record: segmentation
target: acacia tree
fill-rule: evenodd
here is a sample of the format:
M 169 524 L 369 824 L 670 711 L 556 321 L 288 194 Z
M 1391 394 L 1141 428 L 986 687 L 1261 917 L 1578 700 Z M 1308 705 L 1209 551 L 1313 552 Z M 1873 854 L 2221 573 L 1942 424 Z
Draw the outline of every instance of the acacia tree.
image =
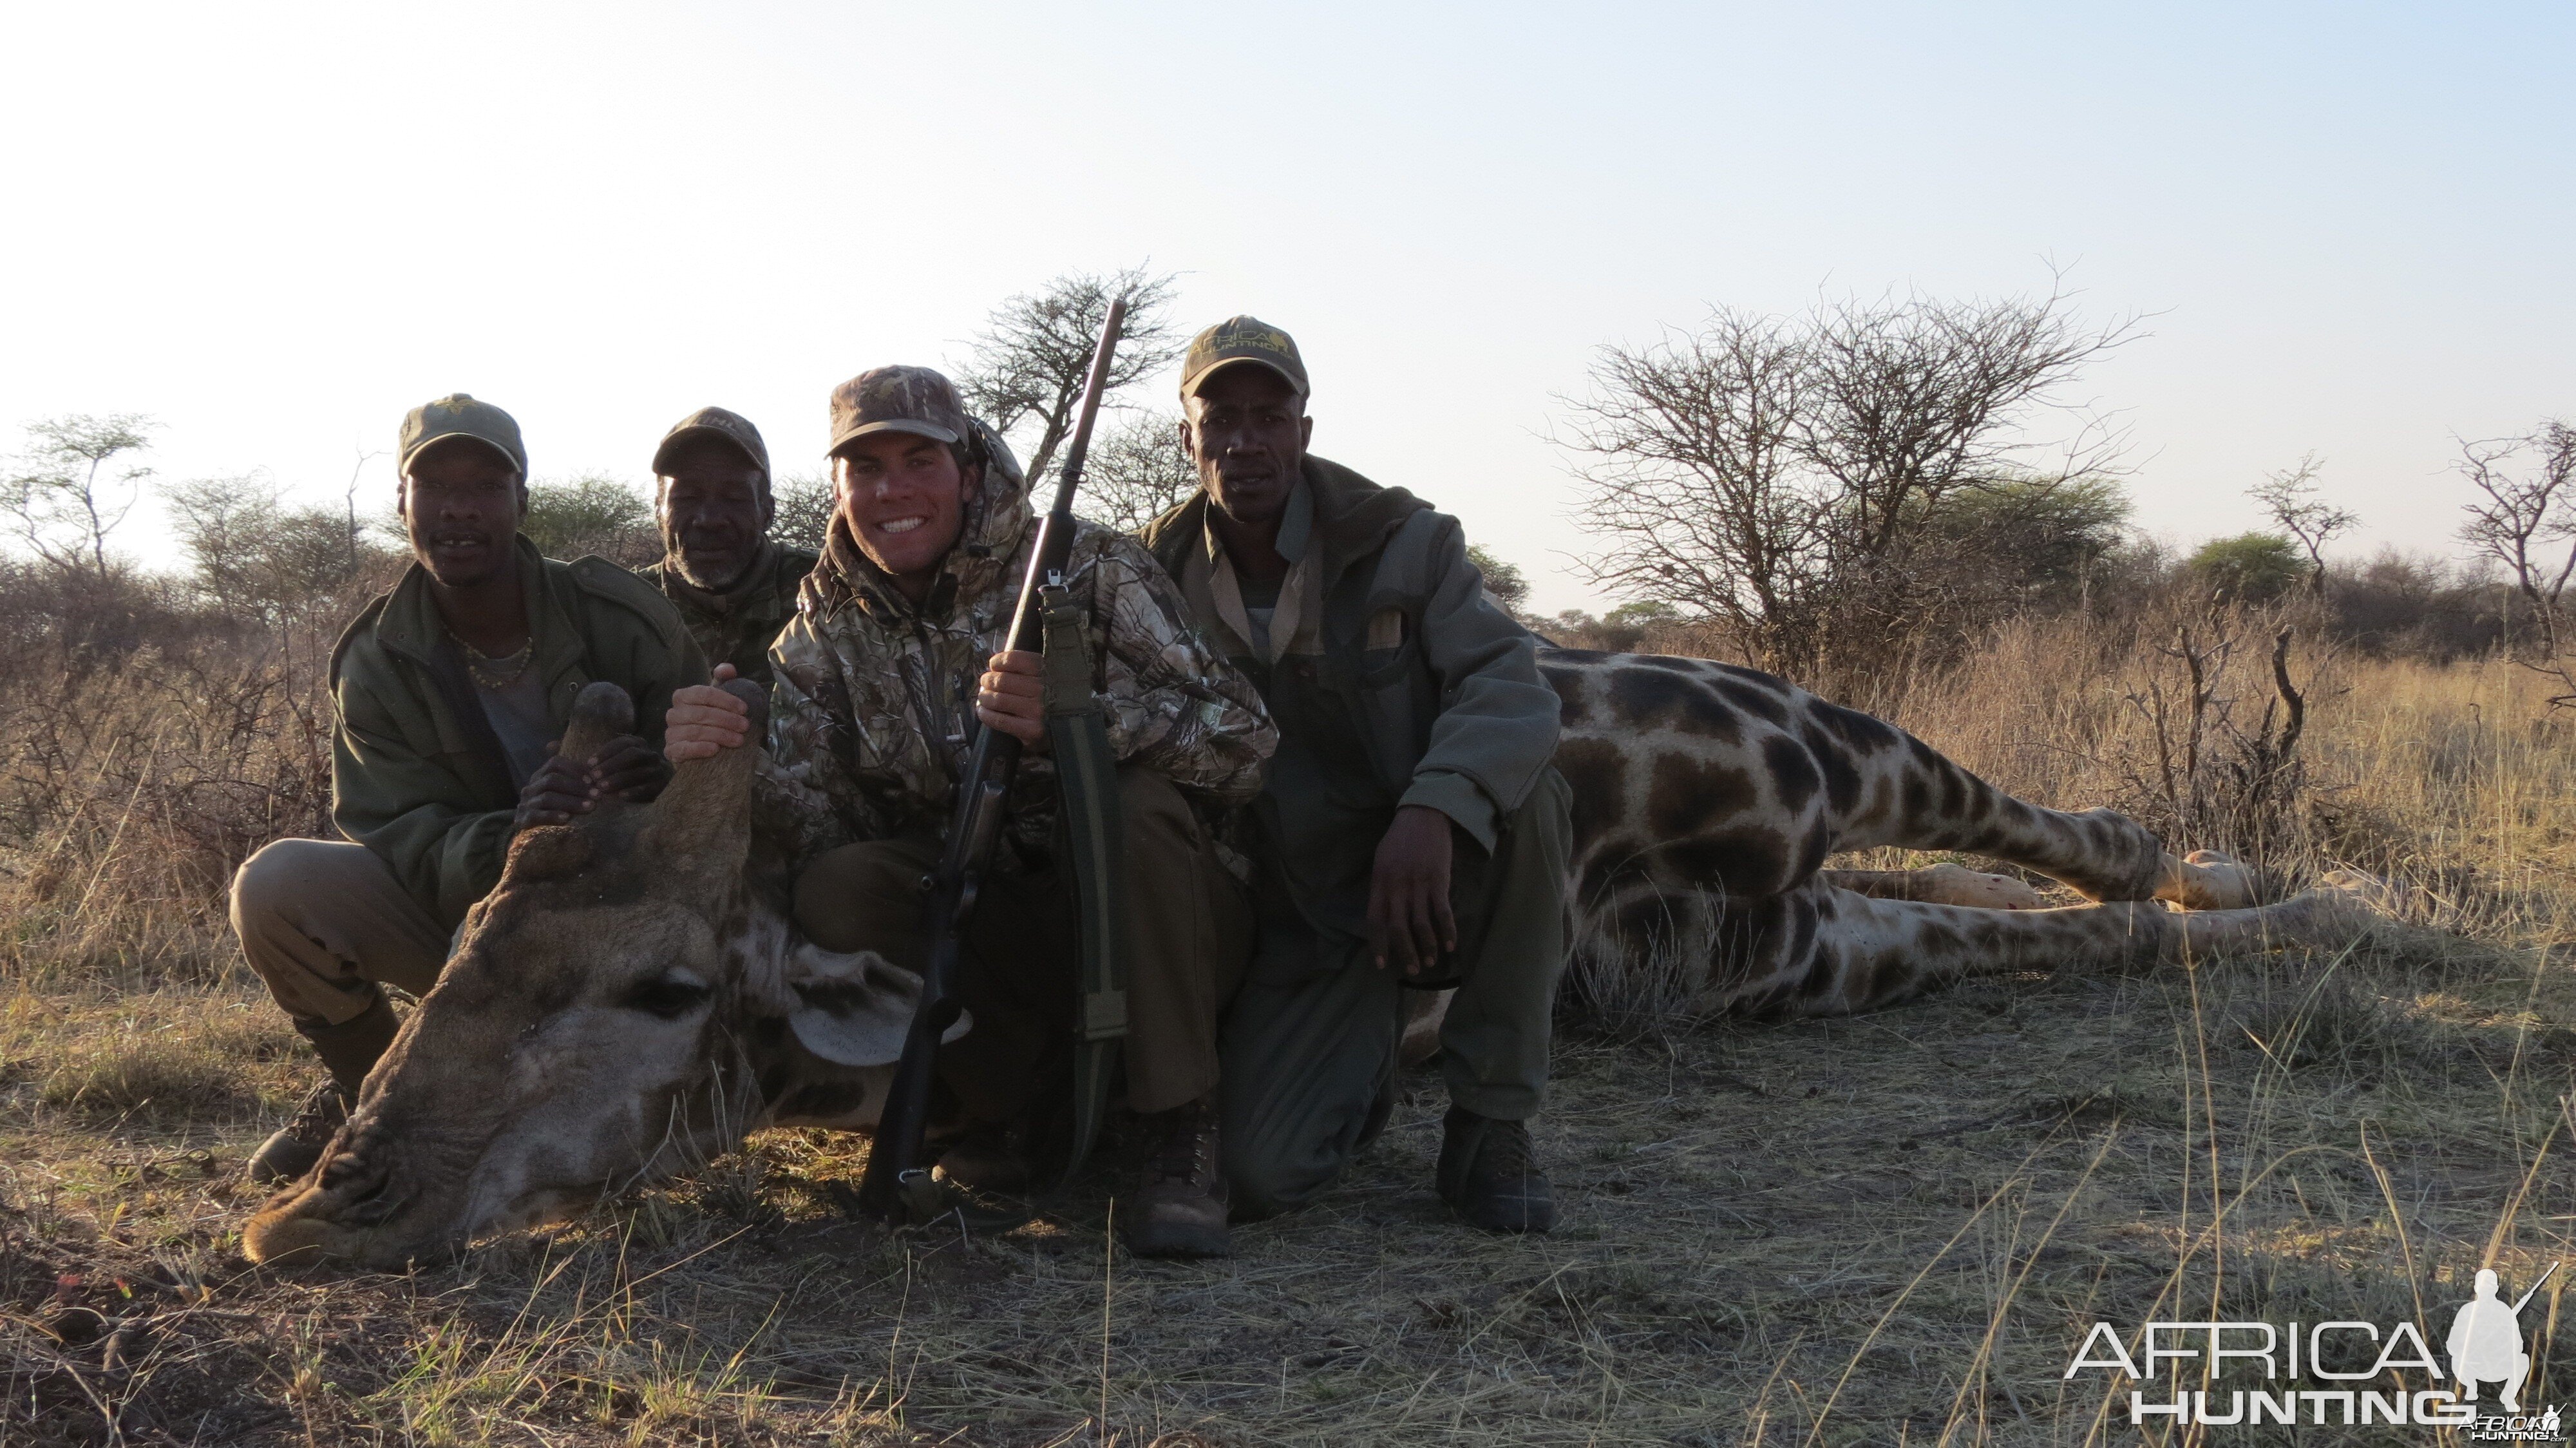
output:
M 2552 707 L 2576 707 L 2576 660 L 2571 660 L 2567 592 L 2576 571 L 2576 428 L 2553 418 L 2523 437 L 2460 442 L 2462 458 L 2455 466 L 2482 496 L 2465 505 L 2470 518 L 2460 535 L 2481 556 L 2501 563 L 2513 588 L 2531 610 L 2532 630 L 2516 653 L 2520 661 L 2553 679 L 2565 691 L 2550 698 Z
M 1812 637 L 1812 587 L 1825 573 L 1825 503 L 1802 475 L 1796 451 L 1807 340 L 1786 320 L 1718 307 L 1696 334 L 1672 331 L 1643 349 L 1603 348 L 1593 370 L 1594 394 L 1576 402 L 1566 445 L 1588 456 L 1575 472 L 1586 490 L 1579 514 L 1611 547 L 1581 563 L 1592 581 L 1634 600 L 1670 600 L 1718 624 L 1756 658 L 1772 665 L 1808 652 Z
M 1139 410 L 1096 435 L 1086 467 L 1081 512 L 1122 532 L 1137 533 L 1155 518 L 1186 500 L 1201 485 L 1197 469 L 1179 441 L 1179 416 L 1157 410 Z
M 2248 496 L 2260 504 L 2282 535 L 2295 542 L 2308 559 L 2306 585 L 2311 593 L 2323 595 L 2327 583 L 2323 552 L 2328 543 L 2360 522 L 2358 514 L 2326 503 L 2316 482 L 2324 462 L 2313 452 L 2303 456 L 2294 467 L 2267 475 L 2265 481 L 2248 490 Z
M 1035 291 L 1012 296 L 990 314 L 958 379 L 968 408 L 1005 435 L 1035 436 L 1026 453 L 1028 478 L 1035 485 L 1072 429 L 1093 351 L 1112 300 L 1123 294 L 1129 299 L 1107 388 L 1110 394 L 1162 369 L 1178 357 L 1183 347 L 1167 317 L 1177 274 L 1156 274 L 1141 265 L 1106 275 L 1079 271 L 1058 277 Z
M 112 460 L 148 447 L 153 420 L 138 414 L 116 414 L 103 417 L 69 415 L 28 424 L 29 449 L 13 461 L 0 487 L 0 508 L 20 540 L 47 565 L 101 583 L 110 575 L 106 541 L 133 509 L 151 469 L 125 465 L 109 473 Z
M 1671 332 L 1645 349 L 1603 348 L 1588 397 L 1568 400 L 1583 518 L 1609 545 L 1584 563 L 1593 581 L 1635 600 L 1666 601 L 1720 629 L 1763 666 L 1811 677 L 1829 666 L 1882 666 L 1925 641 L 1961 633 L 1977 616 L 1970 604 L 1997 596 L 1982 575 L 2015 566 L 2002 541 L 2060 489 L 2109 477 L 2120 440 L 2102 419 L 2057 397 L 2088 363 L 2133 336 L 2132 322 L 2088 329 L 2070 314 L 2063 291 L 2035 300 L 1838 302 L 1787 319 L 1718 307 L 1696 332 Z M 1962 511 L 1965 501 L 2008 491 L 2014 504 Z M 2070 422 L 2052 436 L 2034 425 L 2053 415 Z M 1989 544 L 1979 530 L 1989 523 L 2003 530 Z

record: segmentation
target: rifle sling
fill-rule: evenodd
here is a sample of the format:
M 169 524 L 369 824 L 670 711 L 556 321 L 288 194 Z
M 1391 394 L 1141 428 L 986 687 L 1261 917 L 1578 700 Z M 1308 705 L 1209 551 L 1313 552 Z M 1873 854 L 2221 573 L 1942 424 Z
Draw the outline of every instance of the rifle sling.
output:
M 1080 941 L 1074 1073 L 1074 1130 L 1059 1187 L 1078 1171 L 1097 1137 L 1127 1027 L 1124 913 L 1119 882 L 1123 837 L 1116 767 L 1093 685 L 1095 673 L 1082 610 L 1060 586 L 1041 589 L 1044 636 L 1044 696 L 1048 734 L 1061 792 L 1061 822 L 1071 861 Z

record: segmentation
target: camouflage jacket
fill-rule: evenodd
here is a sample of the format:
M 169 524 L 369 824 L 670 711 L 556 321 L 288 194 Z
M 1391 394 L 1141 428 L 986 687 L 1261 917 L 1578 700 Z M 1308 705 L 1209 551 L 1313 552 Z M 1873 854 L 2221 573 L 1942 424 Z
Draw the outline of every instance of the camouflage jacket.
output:
M 814 553 L 767 542 L 740 580 L 722 592 L 701 589 L 688 582 L 669 561 L 636 570 L 663 593 L 675 607 L 712 668 L 717 664 L 732 663 L 741 677 L 766 686 L 773 680 L 768 648 L 795 613 L 800 584 L 818 561 Z
M 1005 447 L 987 431 L 993 460 L 934 587 L 917 607 L 858 552 L 836 520 L 834 542 L 802 589 L 798 612 L 774 644 L 769 756 L 762 765 L 755 816 L 767 841 L 797 861 L 846 841 L 940 834 L 946 828 L 957 776 L 971 747 L 975 682 L 1003 641 L 1037 531 L 1026 483 Z M 1115 754 L 1166 774 L 1211 813 L 1256 795 L 1277 735 L 1253 685 L 1203 644 L 1171 579 L 1134 538 L 1085 521 L 1077 531 L 1066 570 L 1066 587 L 1090 617 L 1089 637 L 1107 734 Z M 1007 833 L 1021 861 L 1046 850 L 1057 812 L 1055 771 L 1049 760 L 1032 754 L 1019 767 Z

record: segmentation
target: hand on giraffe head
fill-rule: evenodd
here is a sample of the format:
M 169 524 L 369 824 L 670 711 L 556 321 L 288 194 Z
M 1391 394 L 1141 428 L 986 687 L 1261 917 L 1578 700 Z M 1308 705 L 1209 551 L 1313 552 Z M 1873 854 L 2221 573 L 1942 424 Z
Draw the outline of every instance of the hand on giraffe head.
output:
M 744 702 L 720 686 L 737 678 L 737 670 L 730 663 L 716 665 L 711 684 L 684 687 L 675 691 L 666 718 L 664 753 L 673 764 L 713 757 L 724 750 L 739 747 L 749 736 L 749 708 Z
M 1446 814 L 1432 807 L 1402 806 L 1376 852 L 1368 909 L 1373 960 L 1380 970 L 1395 965 L 1407 975 L 1417 975 L 1435 966 L 1443 954 L 1457 950 L 1457 932 L 1449 898 L 1453 860 L 1452 823 Z

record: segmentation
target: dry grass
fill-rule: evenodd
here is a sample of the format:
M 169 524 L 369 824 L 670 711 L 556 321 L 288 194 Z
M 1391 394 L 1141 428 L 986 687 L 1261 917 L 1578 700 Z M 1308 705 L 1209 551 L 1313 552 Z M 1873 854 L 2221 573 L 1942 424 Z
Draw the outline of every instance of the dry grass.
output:
M 0 1442 L 141 1443 L 1801 1444 L 2132 1441 L 2101 1377 L 2060 1378 L 2085 1327 L 2225 1311 L 2272 1319 L 2415 1317 L 2437 1331 L 2472 1270 L 2492 1261 L 2516 1287 L 2576 1248 L 2576 1176 L 2563 1165 L 2576 1072 L 2576 755 L 2512 670 L 2327 662 L 2312 695 L 2308 790 L 2281 818 L 2276 863 L 2296 873 L 2347 860 L 2421 885 L 2413 924 L 2339 957 L 2209 961 L 2188 972 L 1987 980 L 1881 1015 L 1783 1026 L 1567 1021 L 1541 1144 L 1567 1208 L 1560 1233 L 1534 1242 L 1484 1238 L 1454 1227 L 1427 1188 L 1441 1102 L 1436 1077 L 1416 1075 L 1389 1134 L 1318 1208 L 1238 1231 L 1241 1256 L 1203 1265 L 1142 1262 L 1105 1247 L 1105 1199 L 1132 1167 L 1130 1143 L 1039 1225 L 996 1238 L 870 1229 L 840 1213 L 861 1161 L 850 1140 L 773 1132 L 700 1178 L 408 1277 L 282 1278 L 241 1262 L 230 1168 L 290 1104 L 305 1069 L 237 971 L 202 895 L 153 885 L 151 856 L 100 867 L 115 812 L 95 805 L 56 855 L 97 872 L 96 888 L 33 890 L 33 869 L 6 877 L 16 924 L 0 983 Z M 1904 722 L 1999 782 L 2048 802 L 2139 806 L 2141 715 L 2123 701 L 2162 657 L 2082 648 L 2033 629 L 1906 705 Z M 2378 1429 L 2302 1428 L 2299 1443 L 2366 1441 Z M 2554 1335 L 2560 1278 L 2524 1321 Z

